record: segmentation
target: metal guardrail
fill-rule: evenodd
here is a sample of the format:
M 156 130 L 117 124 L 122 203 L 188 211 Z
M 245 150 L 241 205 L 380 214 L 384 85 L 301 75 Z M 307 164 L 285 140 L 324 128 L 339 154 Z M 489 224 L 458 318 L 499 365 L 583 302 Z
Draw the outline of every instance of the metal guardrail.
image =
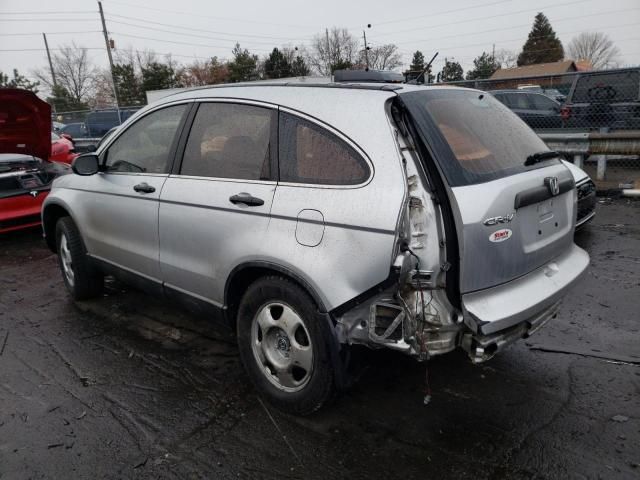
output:
M 606 174 L 608 155 L 640 155 L 640 129 L 631 131 L 620 131 L 608 133 L 601 133 L 597 132 L 587 133 L 537 133 L 550 149 L 572 157 L 575 165 L 582 168 L 587 155 L 598 155 L 596 180 L 604 180 Z M 640 170 L 640 158 L 637 166 Z

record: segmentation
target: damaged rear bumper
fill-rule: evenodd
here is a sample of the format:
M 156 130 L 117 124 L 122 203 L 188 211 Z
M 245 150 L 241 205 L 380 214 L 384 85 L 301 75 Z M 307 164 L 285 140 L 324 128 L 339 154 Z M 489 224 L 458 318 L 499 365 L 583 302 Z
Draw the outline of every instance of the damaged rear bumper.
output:
M 475 334 L 469 331 L 462 334 L 460 345 L 468 354 L 473 363 L 481 363 L 490 359 L 497 353 L 501 351 L 512 343 L 520 339 L 529 337 L 550 320 L 556 318 L 560 303 L 560 300 L 534 317 L 504 330 L 487 335 Z

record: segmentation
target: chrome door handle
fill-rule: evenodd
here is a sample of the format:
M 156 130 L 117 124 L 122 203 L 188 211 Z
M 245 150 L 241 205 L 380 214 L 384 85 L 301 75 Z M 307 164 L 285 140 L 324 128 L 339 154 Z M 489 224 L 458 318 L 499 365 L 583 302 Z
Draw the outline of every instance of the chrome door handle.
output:
M 243 193 L 237 194 L 229 197 L 229 202 L 236 204 L 241 203 L 245 204 L 249 206 L 260 206 L 264 204 L 264 201 L 261 199 L 253 196 L 247 193 Z
M 151 193 L 155 192 L 155 187 L 149 185 L 145 182 L 138 184 L 133 187 L 134 191 L 144 193 Z

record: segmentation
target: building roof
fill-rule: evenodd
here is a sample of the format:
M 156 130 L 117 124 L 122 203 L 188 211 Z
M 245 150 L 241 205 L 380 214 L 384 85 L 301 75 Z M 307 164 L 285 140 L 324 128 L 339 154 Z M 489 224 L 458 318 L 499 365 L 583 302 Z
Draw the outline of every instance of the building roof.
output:
M 555 75 L 573 72 L 577 70 L 575 62 L 571 60 L 565 60 L 567 61 L 562 61 L 550 63 L 536 64 L 513 68 L 505 69 L 497 69 L 490 78 L 491 80 L 500 79 L 522 78 L 540 76 Z

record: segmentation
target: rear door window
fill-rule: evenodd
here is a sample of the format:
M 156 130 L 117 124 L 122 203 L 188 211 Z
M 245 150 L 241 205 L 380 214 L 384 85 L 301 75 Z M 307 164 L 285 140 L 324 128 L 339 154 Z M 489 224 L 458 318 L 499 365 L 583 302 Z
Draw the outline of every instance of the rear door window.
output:
M 509 107 L 513 109 L 527 110 L 532 108 L 528 98 L 530 96 L 525 93 L 507 93 L 506 95 Z
M 279 157 L 280 181 L 285 182 L 328 185 L 356 185 L 364 183 L 370 177 L 370 169 L 366 161 L 351 147 L 336 135 L 321 127 L 304 119 L 285 113 L 281 113 L 279 129 Z
M 226 103 L 203 103 L 199 108 L 189 135 L 180 172 L 182 175 L 249 180 L 271 180 L 272 125 L 274 124 L 277 113 L 271 109 L 249 105 Z
M 524 163 L 528 156 L 548 149 L 543 141 L 507 107 L 486 93 L 470 90 L 438 90 L 434 89 L 401 93 L 400 97 L 407 107 L 422 137 L 434 148 L 436 157 L 450 185 L 457 186 L 476 184 L 501 178 L 558 161 L 553 159 L 527 168 Z
M 553 110 L 558 106 L 555 102 L 544 95 L 531 94 L 529 99 L 532 106 L 532 109 L 546 111 Z

